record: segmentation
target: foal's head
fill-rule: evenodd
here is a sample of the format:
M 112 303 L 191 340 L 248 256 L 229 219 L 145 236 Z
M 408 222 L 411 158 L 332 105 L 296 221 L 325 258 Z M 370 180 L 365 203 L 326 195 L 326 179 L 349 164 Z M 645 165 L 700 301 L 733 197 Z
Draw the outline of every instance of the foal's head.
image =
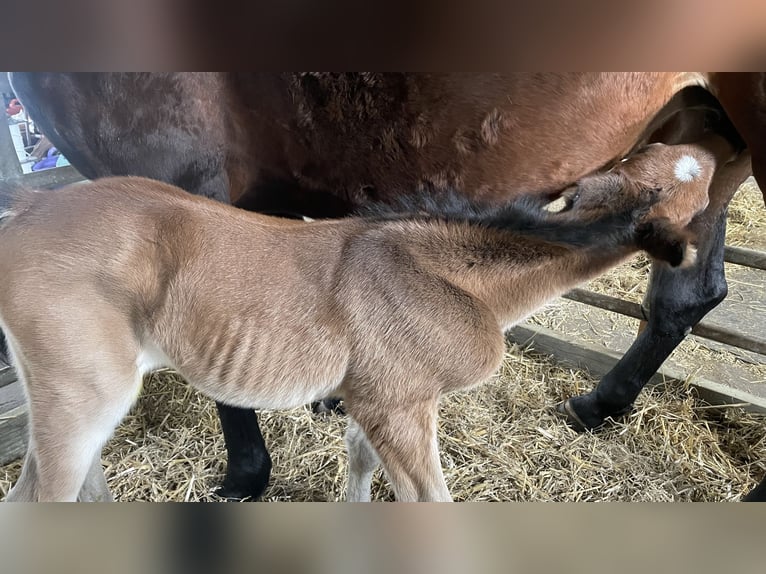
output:
M 606 173 L 585 177 L 563 194 L 571 211 L 588 218 L 597 217 L 606 212 L 634 211 L 635 215 L 636 242 L 638 247 L 648 252 L 652 257 L 669 262 L 673 266 L 688 266 L 695 262 L 695 249 L 691 245 L 695 235 L 686 227 L 696 215 L 704 211 L 708 204 L 708 189 L 720 158 L 709 148 L 699 144 L 669 146 L 664 144 L 653 144 L 644 148 Z

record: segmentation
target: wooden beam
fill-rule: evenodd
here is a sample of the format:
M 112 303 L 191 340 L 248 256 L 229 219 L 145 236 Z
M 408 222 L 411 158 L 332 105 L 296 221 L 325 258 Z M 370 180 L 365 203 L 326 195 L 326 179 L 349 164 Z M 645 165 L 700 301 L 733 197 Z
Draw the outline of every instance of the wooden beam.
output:
M 620 358 L 620 354 L 577 339 L 561 335 L 549 329 L 527 324 L 512 327 L 505 337 L 508 341 L 524 347 L 528 346 L 545 355 L 550 355 L 555 362 L 571 367 L 588 371 L 594 377 L 601 378 L 612 369 Z M 747 411 L 766 413 L 766 398 L 756 395 L 696 376 L 691 377 L 683 371 L 663 366 L 649 381 L 650 385 L 663 384 L 668 380 L 688 381 L 691 385 L 698 389 L 699 396 L 712 405 L 742 404 Z
M 28 437 L 28 409 L 24 392 L 20 382 L 17 381 L 0 389 L 0 465 L 9 463 L 23 456 L 26 452 Z
M 14 380 L 14 383 L 1 387 L 0 388 L 0 417 L 5 412 L 13 409 L 22 405 L 26 402 L 26 397 L 24 391 L 20 382 Z
M 64 166 L 30 173 L 14 178 L 6 180 L 12 183 L 17 183 L 24 186 L 36 189 L 51 189 L 60 187 L 77 182 L 86 180 L 77 170 L 70 166 Z
M 580 288 L 576 288 L 563 295 L 564 298 L 598 308 L 617 313 L 640 320 L 644 318 L 641 308 L 639 304 L 627 301 L 611 296 L 603 294 L 591 292 Z
M 762 270 L 766 270 L 766 253 L 750 249 L 739 247 L 725 246 L 725 261 L 731 263 Z
M 740 348 L 749 351 L 766 355 L 766 340 L 754 338 L 728 328 L 713 325 L 703 320 L 693 328 L 691 333 L 697 336 Z M 640 320 L 644 319 L 640 305 L 607 295 L 592 292 L 577 288 L 564 295 L 564 298 L 631 317 Z
M 0 388 L 1 388 L 14 382 L 17 380 L 16 374 L 13 368 L 9 366 L 4 366 L 0 368 Z

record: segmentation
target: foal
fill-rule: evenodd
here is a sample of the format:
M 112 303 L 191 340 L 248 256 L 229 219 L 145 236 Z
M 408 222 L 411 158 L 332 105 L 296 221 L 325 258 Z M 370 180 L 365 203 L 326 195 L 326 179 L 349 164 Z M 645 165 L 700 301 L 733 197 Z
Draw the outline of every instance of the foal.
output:
M 449 195 L 441 205 L 420 204 L 420 213 L 409 217 L 383 213 L 342 220 L 306 223 L 250 213 L 186 193 L 167 184 L 140 178 L 109 178 L 66 188 L 54 193 L 16 192 L 9 210 L 0 216 L 0 325 L 6 333 L 12 358 L 29 398 L 31 435 L 23 472 L 7 500 L 76 500 L 91 463 L 137 398 L 144 374 L 162 366 L 176 368 L 192 386 L 218 401 L 246 408 L 293 408 L 332 394 L 344 397 L 351 420 L 346 440 L 350 457 L 349 500 L 369 500 L 371 475 L 380 460 L 399 500 L 450 500 L 441 468 L 436 434 L 437 405 L 442 394 L 480 384 L 498 368 L 504 351 L 503 330 L 577 284 L 605 271 L 641 248 L 677 266 L 693 261 L 693 252 L 681 227 L 699 210 L 718 159 L 696 146 L 661 146 L 605 175 L 587 179 L 567 193 L 569 207 L 554 214 L 528 198 L 488 213 Z M 673 170 L 680 152 L 689 156 L 684 171 Z M 644 170 L 636 180 L 624 175 L 639 166 Z

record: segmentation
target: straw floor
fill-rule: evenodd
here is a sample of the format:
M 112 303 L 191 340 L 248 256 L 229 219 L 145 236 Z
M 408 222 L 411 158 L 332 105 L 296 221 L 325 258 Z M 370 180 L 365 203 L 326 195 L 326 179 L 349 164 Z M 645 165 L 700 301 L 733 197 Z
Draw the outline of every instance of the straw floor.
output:
M 712 408 L 696 398 L 694 390 L 680 382 L 643 393 L 629 419 L 596 433 L 576 434 L 552 413 L 552 406 L 567 396 L 589 390 L 596 382 L 585 373 L 559 368 L 545 358 L 510 347 L 502 369 L 492 381 L 470 392 L 447 396 L 441 406 L 439 439 L 447 482 L 456 500 L 486 501 L 736 501 L 766 473 L 766 416 L 746 413 L 739 407 Z M 102 457 L 110 486 L 117 500 L 208 501 L 220 500 L 213 492 L 224 472 L 225 450 L 214 405 L 183 384 L 174 373 L 159 373 L 147 380 L 142 398 L 105 449 Z M 274 461 L 274 470 L 265 501 L 336 501 L 344 498 L 346 461 L 342 438 L 347 421 L 339 415 L 320 416 L 303 407 L 289 412 L 261 412 L 260 421 Z M 746 185 L 731 208 L 729 243 L 766 249 L 766 211 L 755 185 Z M 592 283 L 591 288 L 640 301 L 648 267 L 645 260 L 639 258 Z M 0 468 L 0 495 L 4 495 L 19 473 L 20 461 Z M 373 499 L 393 499 L 384 476 L 379 473 L 374 484 Z

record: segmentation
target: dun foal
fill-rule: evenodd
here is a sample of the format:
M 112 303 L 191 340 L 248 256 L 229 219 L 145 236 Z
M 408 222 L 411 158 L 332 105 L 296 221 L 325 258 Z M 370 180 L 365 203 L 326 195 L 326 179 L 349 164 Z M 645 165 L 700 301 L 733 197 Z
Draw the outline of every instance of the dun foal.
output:
M 698 146 L 658 146 L 602 176 L 586 179 L 566 193 L 570 205 L 554 214 L 528 198 L 488 213 L 448 195 L 441 205 L 422 203 L 411 217 L 379 212 L 358 218 L 307 223 L 250 213 L 186 193 L 167 184 L 140 178 L 104 179 L 50 193 L 18 191 L 0 221 L 0 315 L 13 361 L 30 399 L 31 438 L 23 472 L 7 500 L 76 500 L 91 463 L 138 396 L 144 374 L 162 366 L 176 368 L 192 386 L 218 401 L 246 408 L 291 408 L 332 395 L 343 396 L 351 421 L 346 440 L 350 456 L 349 500 L 369 500 L 371 473 L 381 461 L 399 501 L 451 499 L 441 470 L 436 433 L 437 407 L 441 394 L 477 385 L 497 370 L 504 350 L 503 331 L 548 301 L 642 249 L 677 266 L 692 262 L 694 253 L 681 226 L 706 205 L 708 184 L 720 157 Z

